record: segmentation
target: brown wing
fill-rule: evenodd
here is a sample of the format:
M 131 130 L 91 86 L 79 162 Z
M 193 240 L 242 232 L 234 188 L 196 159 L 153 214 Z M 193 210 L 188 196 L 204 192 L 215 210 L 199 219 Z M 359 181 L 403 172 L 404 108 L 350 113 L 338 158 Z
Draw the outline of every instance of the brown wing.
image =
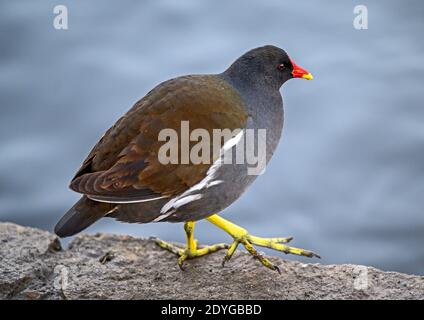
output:
M 239 94 L 225 81 L 217 76 L 186 76 L 164 82 L 151 91 L 109 129 L 89 155 L 72 181 L 70 186 L 74 191 L 88 195 L 98 201 L 120 202 L 143 201 L 180 194 L 203 179 L 211 164 L 169 164 L 165 165 L 160 163 L 158 159 L 158 151 L 164 142 L 158 141 L 159 132 L 163 129 L 173 129 L 180 133 L 181 121 L 189 121 L 190 131 L 199 128 L 205 129 L 212 135 L 212 129 L 229 129 L 244 128 L 247 118 L 247 114 Z M 215 160 L 216 155 L 211 152 L 211 163 Z

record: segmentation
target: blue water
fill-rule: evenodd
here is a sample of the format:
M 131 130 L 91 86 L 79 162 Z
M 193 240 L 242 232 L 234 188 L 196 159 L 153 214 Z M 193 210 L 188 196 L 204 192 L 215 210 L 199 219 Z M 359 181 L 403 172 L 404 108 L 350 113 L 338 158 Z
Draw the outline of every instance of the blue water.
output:
M 424 4 L 420 1 L 315 1 L 310 3 L 295 1 L 121 1 L 107 4 L 103 1 L 0 1 L 0 220 L 50 229 L 79 196 L 67 189 L 68 183 L 83 159 L 104 131 L 137 100 L 159 82 L 181 74 L 221 72 L 239 55 L 251 48 L 266 44 L 273 44 L 285 48 L 297 63 L 315 75 L 315 81 L 291 80 L 282 89 L 285 104 L 286 120 L 282 141 L 266 172 L 241 199 L 225 211 L 227 217 L 249 229 L 253 234 L 265 236 L 295 235 L 294 245 L 316 250 L 323 258 L 321 263 L 353 263 L 371 265 L 387 270 L 424 274 L 424 96 L 423 88 L 424 74 Z M 129 225 L 105 219 L 90 228 L 89 232 L 102 231 L 144 236 L 156 235 L 168 240 L 184 241 L 182 226 L 178 224 Z M 205 222 L 200 222 L 197 235 L 201 243 L 230 240 L 226 234 Z M 61 31 L 53 29 L 53 7 L 57 4 L 67 5 L 69 13 L 69 30 Z M 358 4 L 366 4 L 369 11 L 369 30 L 353 29 L 353 7 Z

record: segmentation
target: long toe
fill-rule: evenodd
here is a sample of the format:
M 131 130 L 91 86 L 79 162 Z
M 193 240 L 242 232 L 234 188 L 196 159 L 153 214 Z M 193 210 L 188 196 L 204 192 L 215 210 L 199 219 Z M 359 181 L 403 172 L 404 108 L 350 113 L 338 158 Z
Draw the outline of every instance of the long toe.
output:
M 243 241 L 243 244 L 246 249 L 254 258 L 258 260 L 266 267 L 281 274 L 280 269 L 276 265 L 272 263 L 259 252 L 257 250 L 249 241 Z
M 151 238 L 159 247 L 168 251 L 178 256 L 178 265 L 182 271 L 184 268 L 184 263 L 189 260 L 204 256 L 221 250 L 230 248 L 230 245 L 223 243 L 216 244 L 214 245 L 204 246 L 195 249 L 186 247 L 187 248 L 181 248 L 171 243 L 162 240 L 157 238 Z
M 179 247 L 171 243 L 167 242 L 155 237 L 151 237 L 150 239 L 154 241 L 159 247 L 168 251 L 180 257 L 184 254 L 185 250 L 185 249 Z
M 236 242 L 245 244 L 245 240 L 251 244 L 259 246 L 273 249 L 284 253 L 289 254 L 299 255 L 307 257 L 315 257 L 320 258 L 320 256 L 312 251 L 284 245 L 294 239 L 291 237 L 278 237 L 266 238 L 254 236 L 250 234 L 246 232 L 246 233 L 239 237 L 234 237 L 235 241 Z
M 261 262 L 261 264 L 270 269 L 279 273 L 281 273 L 279 268 L 275 265 L 272 263 L 259 252 L 256 249 L 248 240 L 244 239 L 239 239 L 241 240 L 234 240 L 232 244 L 229 247 L 224 258 L 222 262 L 222 266 L 224 267 L 226 262 L 230 260 L 239 244 L 241 243 L 246 249 L 253 257 Z

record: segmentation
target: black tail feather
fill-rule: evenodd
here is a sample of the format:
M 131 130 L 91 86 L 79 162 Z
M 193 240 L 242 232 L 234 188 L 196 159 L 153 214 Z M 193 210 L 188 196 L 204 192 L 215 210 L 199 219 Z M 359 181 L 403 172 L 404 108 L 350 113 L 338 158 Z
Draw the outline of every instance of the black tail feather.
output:
M 116 205 L 114 204 L 98 202 L 91 200 L 88 197 L 84 196 L 60 219 L 60 220 L 55 227 L 54 232 L 60 237 L 66 237 L 71 236 L 83 230 L 104 216 L 113 209 Z

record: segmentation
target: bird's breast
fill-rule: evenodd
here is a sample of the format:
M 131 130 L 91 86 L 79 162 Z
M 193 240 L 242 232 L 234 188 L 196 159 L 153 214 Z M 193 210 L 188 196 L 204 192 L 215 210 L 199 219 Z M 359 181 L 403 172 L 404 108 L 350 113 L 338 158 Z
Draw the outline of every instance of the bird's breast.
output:
M 257 96 L 249 102 L 249 120 L 247 124 L 247 129 L 252 129 L 257 132 L 257 137 L 259 132 L 265 132 L 266 138 L 266 150 L 267 162 L 269 161 L 278 145 L 282 133 L 284 118 L 283 100 L 279 92 L 276 92 L 279 94 L 269 94 L 259 98 Z M 256 143 L 260 143 L 260 141 L 256 141 Z

